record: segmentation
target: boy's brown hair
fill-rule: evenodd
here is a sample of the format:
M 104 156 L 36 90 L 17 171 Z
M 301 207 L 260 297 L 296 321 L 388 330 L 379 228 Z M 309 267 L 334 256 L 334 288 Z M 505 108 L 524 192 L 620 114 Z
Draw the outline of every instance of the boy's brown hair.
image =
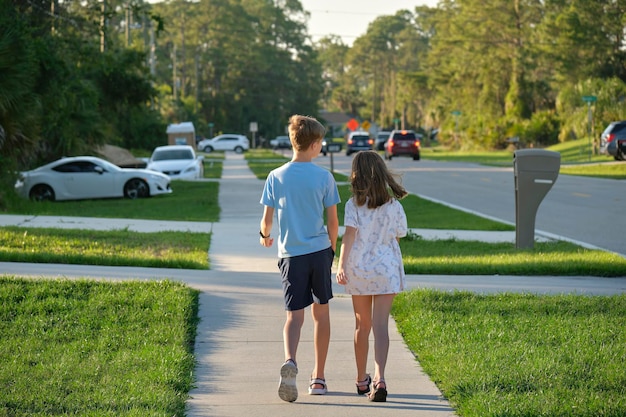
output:
M 322 140 L 325 134 L 325 129 L 323 125 L 313 117 L 298 115 L 292 115 L 289 120 L 288 130 L 291 143 L 293 148 L 298 151 L 305 151 L 313 144 L 318 141 Z
M 357 206 L 362 206 L 366 204 L 368 208 L 376 208 L 388 202 L 393 196 L 398 199 L 404 198 L 408 193 L 400 183 L 395 179 L 393 174 L 388 169 L 381 156 L 376 151 L 361 151 L 356 154 L 352 162 L 352 171 L 350 179 L 351 186 L 351 190 Z

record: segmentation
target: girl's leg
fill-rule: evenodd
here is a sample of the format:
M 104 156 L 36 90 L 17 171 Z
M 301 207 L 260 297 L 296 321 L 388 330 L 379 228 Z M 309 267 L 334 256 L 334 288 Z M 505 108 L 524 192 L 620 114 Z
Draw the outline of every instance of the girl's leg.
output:
M 354 347 L 357 371 L 357 382 L 367 379 L 367 361 L 369 346 L 369 336 L 372 326 L 372 296 L 368 295 L 353 295 L 352 300 L 355 317 Z
M 299 310 L 291 311 L 286 311 L 286 320 L 284 326 L 283 333 L 284 347 L 285 361 L 292 359 L 296 364 L 296 355 L 301 333 L 301 329 L 304 322 L 304 308 Z
M 375 353 L 375 368 L 374 381 L 384 381 L 385 376 L 384 374 L 388 355 L 389 345 L 389 336 L 388 327 L 390 311 L 395 294 L 384 294 L 373 296 L 373 322 L 372 326 L 375 343 L 374 349 Z

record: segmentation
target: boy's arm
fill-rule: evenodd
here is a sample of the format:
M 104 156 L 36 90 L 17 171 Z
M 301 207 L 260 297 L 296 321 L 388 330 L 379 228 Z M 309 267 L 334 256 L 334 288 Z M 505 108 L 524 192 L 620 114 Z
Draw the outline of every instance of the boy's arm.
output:
M 336 246 L 338 235 L 339 222 L 338 220 L 337 207 L 338 206 L 334 205 L 326 208 L 326 212 L 327 222 L 327 229 L 331 243 L 331 248 L 336 254 Z
M 270 235 L 273 223 L 274 207 L 264 206 L 264 210 L 262 218 L 260 224 L 260 233 L 264 236 L 269 236 L 266 238 L 260 237 L 260 241 L 261 245 L 269 247 L 272 246 L 274 240 Z

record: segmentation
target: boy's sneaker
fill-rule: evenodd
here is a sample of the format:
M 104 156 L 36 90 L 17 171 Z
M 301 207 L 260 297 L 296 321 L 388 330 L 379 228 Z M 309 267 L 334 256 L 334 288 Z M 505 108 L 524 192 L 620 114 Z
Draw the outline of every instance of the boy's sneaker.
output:
M 281 366 L 280 373 L 280 381 L 278 390 L 278 394 L 281 399 L 288 402 L 292 402 L 296 400 L 298 396 L 298 393 L 296 383 L 296 376 L 298 372 L 297 366 L 292 360 L 288 360 Z

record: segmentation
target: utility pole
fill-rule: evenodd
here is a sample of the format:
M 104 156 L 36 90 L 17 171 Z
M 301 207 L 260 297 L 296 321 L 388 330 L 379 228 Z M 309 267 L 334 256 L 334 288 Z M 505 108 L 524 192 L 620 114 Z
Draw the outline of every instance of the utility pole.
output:
M 157 75 L 156 74 L 156 53 L 155 34 L 154 27 L 152 22 L 150 22 L 150 49 L 149 62 L 150 74 L 153 76 Z
M 130 4 L 128 3 L 126 4 L 125 13 L 125 31 L 126 47 L 130 46 L 130 33 L 131 19 L 131 15 Z
M 178 97 L 177 80 L 177 52 L 176 45 L 174 42 L 173 46 L 172 55 L 172 61 L 173 75 L 172 73 L 173 81 L 172 79 L 173 97 L 174 101 L 176 101 Z
M 56 22 L 55 15 L 55 4 L 57 0 L 51 0 L 51 10 L 50 12 L 52 17 L 51 22 L 51 34 L 54 35 L 56 30 L 55 27 L 55 20 Z
M 106 2 L 108 0 L 103 0 L 101 8 L 100 31 L 100 51 L 102 54 L 105 50 L 106 25 L 106 11 L 107 7 Z

